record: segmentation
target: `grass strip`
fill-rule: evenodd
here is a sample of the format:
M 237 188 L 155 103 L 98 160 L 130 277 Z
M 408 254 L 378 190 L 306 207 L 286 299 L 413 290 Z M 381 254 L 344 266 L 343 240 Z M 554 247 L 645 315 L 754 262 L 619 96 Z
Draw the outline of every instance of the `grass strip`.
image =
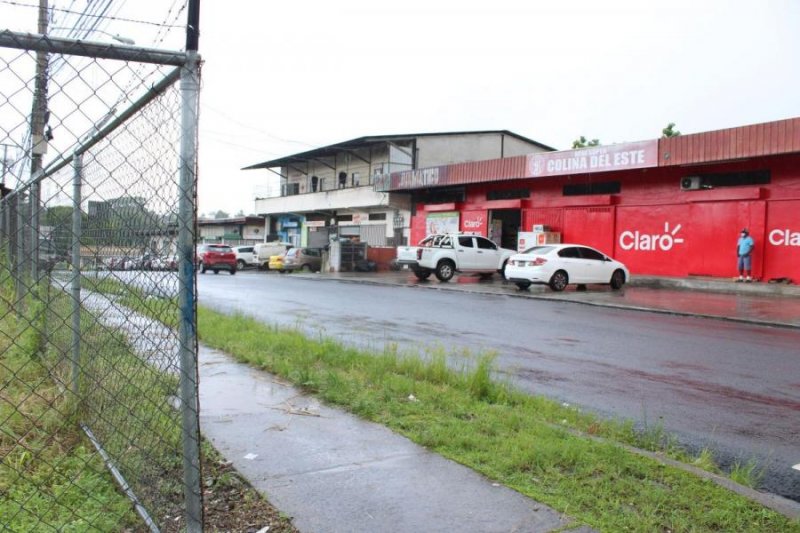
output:
M 448 354 L 440 350 L 423 357 L 399 354 L 392 350 L 377 353 L 351 348 L 326 338 L 312 339 L 298 331 L 287 331 L 240 315 L 230 316 L 200 307 L 198 315 L 198 331 L 203 342 L 248 363 L 285 378 L 331 404 L 340 406 L 366 419 L 385 425 L 415 442 L 467 466 L 534 499 L 604 531 L 800 531 L 800 524 L 694 475 L 629 452 L 612 442 L 600 442 L 574 435 L 568 428 L 630 443 L 638 438 L 630 425 L 604 420 L 540 397 L 532 397 L 491 379 L 491 356 L 479 356 L 458 372 L 447 365 Z
M 0 402 L 0 515 L 3 529 L 13 531 L 40 531 L 45 530 L 68 531 L 116 531 L 134 528 L 139 522 L 127 498 L 120 493 L 100 458 L 84 438 L 75 420 L 75 406 L 53 380 L 48 362 L 37 353 L 42 334 L 41 319 L 43 308 L 41 302 L 29 301 L 24 315 L 19 318 L 8 302 L 14 301 L 13 287 L 6 283 L 11 277 L 2 276 L 4 283 L 0 283 Z

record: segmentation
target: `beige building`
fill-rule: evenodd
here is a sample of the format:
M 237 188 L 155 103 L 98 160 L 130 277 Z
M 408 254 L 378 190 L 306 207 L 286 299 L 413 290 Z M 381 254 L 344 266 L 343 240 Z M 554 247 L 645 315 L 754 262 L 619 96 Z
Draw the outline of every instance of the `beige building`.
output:
M 244 170 L 264 169 L 276 176 L 277 186 L 267 187 L 255 200 L 256 213 L 265 217 L 265 228 L 269 238 L 312 247 L 326 246 L 333 235 L 343 238 L 357 239 L 373 246 L 393 246 L 407 242 L 413 201 L 412 194 L 384 192 L 383 186 L 387 177 L 393 172 L 473 161 L 502 158 L 553 150 L 553 148 L 505 130 L 414 134 L 364 137 L 252 165 Z
M 242 243 L 247 243 L 251 244 L 265 241 L 265 234 L 264 218 L 256 216 L 245 216 L 219 219 L 198 219 L 199 242 L 221 242 L 237 244 Z

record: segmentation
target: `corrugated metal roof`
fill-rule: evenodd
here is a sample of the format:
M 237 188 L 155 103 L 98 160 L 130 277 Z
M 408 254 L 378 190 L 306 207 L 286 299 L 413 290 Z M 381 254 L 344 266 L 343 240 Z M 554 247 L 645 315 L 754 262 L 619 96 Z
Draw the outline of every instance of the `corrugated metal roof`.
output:
M 549 151 L 556 149 L 508 130 L 482 130 L 480 131 L 465 131 L 430 133 L 423 133 L 371 136 L 362 137 L 334 144 L 260 163 L 245 167 L 241 170 L 262 169 L 280 167 L 293 163 L 303 162 L 317 158 L 333 156 L 348 150 L 364 148 L 381 143 L 406 141 L 421 137 L 466 135 L 499 134 L 510 136 L 539 147 Z
M 659 139 L 659 166 L 669 166 L 716 162 L 754 157 L 800 152 L 800 117 L 778 121 L 744 126 L 701 133 L 682 135 L 670 138 Z

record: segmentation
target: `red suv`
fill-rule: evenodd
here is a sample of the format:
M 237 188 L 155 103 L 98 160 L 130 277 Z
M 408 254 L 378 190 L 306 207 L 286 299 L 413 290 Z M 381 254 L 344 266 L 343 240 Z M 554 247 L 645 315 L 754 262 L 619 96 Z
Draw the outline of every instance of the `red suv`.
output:
M 203 274 L 208 270 L 212 270 L 216 275 L 221 270 L 226 270 L 232 275 L 236 275 L 237 265 L 236 255 L 230 246 L 218 244 L 207 244 L 198 246 L 197 253 L 197 264 L 198 270 Z

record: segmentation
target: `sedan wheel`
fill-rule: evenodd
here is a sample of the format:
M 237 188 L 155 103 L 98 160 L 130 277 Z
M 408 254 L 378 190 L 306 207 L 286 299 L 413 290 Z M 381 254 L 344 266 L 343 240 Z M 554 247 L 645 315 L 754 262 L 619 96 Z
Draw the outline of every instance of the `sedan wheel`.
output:
M 515 283 L 519 289 L 524 290 L 528 289 L 531 286 L 531 282 L 524 281 L 520 281 Z
M 200 272 L 204 274 L 204 272 L 205 274 L 207 269 L 205 267 L 204 263 L 201 261 L 198 266 L 199 266 Z
M 237 268 L 238 270 L 242 270 L 245 268 L 245 264 L 244 260 L 240 259 L 238 260 L 237 261 Z
M 616 270 L 612 275 L 610 282 L 610 285 L 613 290 L 620 290 L 625 282 L 625 277 L 624 272 L 620 270 Z
M 551 278 L 549 284 L 550 287 L 553 291 L 560 292 L 564 290 L 568 284 L 568 276 L 566 272 L 562 270 L 558 270 L 560 271 L 555 272 Z

